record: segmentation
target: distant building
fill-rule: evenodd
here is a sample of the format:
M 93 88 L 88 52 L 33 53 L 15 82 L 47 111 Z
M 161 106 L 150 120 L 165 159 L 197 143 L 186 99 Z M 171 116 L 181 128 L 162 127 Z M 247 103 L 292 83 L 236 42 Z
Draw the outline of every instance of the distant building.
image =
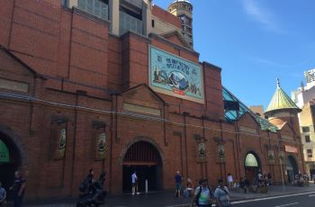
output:
M 306 166 L 306 172 L 311 176 L 315 177 L 315 154 L 314 156 L 315 148 L 315 91 L 315 69 L 311 69 L 304 73 L 306 81 L 306 86 L 302 85 L 297 90 L 292 92 L 292 98 L 294 101 L 302 110 L 298 117 L 299 117 L 300 129 L 303 146 L 304 157 Z

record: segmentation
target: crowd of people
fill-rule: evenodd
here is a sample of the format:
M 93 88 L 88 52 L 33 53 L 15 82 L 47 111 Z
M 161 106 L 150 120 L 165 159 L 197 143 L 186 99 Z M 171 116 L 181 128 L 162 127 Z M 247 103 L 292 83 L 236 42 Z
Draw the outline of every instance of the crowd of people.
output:
M 299 186 L 305 186 L 309 185 L 310 177 L 306 174 L 302 175 L 300 172 L 298 175 L 297 173 L 294 177 L 294 181 L 293 179 L 292 184 Z
M 88 174 L 81 184 L 80 183 L 79 190 L 80 192 L 79 197 L 77 201 L 77 207 L 96 207 L 105 203 L 105 198 L 107 194 L 106 190 L 104 188 L 105 178 L 106 174 L 107 173 L 103 172 L 100 174 L 98 179 L 95 179 L 94 173 L 94 169 L 90 169 Z
M 186 187 L 183 186 L 184 182 L 183 183 L 183 178 L 180 173 L 181 172 L 177 171 L 175 177 L 176 190 L 175 191 L 175 197 L 180 197 L 182 196 L 187 197 L 191 197 L 192 202 L 191 206 L 205 207 L 209 207 L 213 205 L 211 204 L 216 204 L 216 206 L 221 207 L 229 207 L 231 206 L 230 197 L 230 193 L 229 188 L 225 185 L 223 180 L 219 178 L 216 188 L 212 189 L 209 185 L 207 179 L 200 179 L 198 184 L 194 189 L 192 181 L 190 178 L 187 178 L 186 183 Z
M 256 176 L 250 181 L 246 176 L 240 178 L 239 182 L 233 178 L 232 174 L 228 173 L 225 182 L 223 179 L 219 179 L 215 188 L 210 187 L 207 179 L 200 179 L 197 186 L 194 186 L 192 179 L 188 178 L 184 179 L 178 170 L 174 178 L 175 182 L 175 197 L 182 197 L 191 198 L 192 202 L 192 206 L 205 207 L 209 207 L 214 204 L 219 207 L 227 207 L 231 206 L 230 197 L 230 191 L 242 191 L 245 193 L 251 192 L 260 193 L 267 193 L 269 188 L 272 184 L 272 177 L 270 173 L 264 174 L 259 170 Z M 107 193 L 104 187 L 106 173 L 102 172 L 96 180 L 93 169 L 90 169 L 88 174 L 79 186 L 79 196 L 77 202 L 77 206 L 82 207 L 98 206 L 105 203 L 105 198 Z M 14 207 L 21 207 L 25 190 L 26 180 L 19 171 L 16 171 L 14 181 L 11 187 L 7 189 L 4 188 L 0 181 L 0 206 L 6 203 L 9 191 L 12 196 Z M 309 182 L 309 178 L 307 175 L 297 174 L 289 183 L 300 186 L 306 186 Z M 135 170 L 130 177 L 132 186 L 131 191 L 132 195 L 139 195 L 138 184 L 138 177 Z

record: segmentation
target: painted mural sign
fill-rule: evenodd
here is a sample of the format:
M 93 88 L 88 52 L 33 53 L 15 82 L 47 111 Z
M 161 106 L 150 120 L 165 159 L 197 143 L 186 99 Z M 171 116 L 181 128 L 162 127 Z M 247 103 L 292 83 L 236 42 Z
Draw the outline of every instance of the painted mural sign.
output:
M 204 103 L 204 96 L 203 75 L 201 67 L 197 64 L 187 60 L 151 46 L 149 49 L 150 55 L 149 76 L 150 84 L 151 88 L 156 91 L 165 94 L 201 103 Z

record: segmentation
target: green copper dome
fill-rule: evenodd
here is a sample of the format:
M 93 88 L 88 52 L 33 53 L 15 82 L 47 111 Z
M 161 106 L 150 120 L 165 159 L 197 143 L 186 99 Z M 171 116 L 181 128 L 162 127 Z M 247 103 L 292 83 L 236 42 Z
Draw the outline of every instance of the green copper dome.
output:
M 277 87 L 275 92 L 270 102 L 270 103 L 265 112 L 266 113 L 277 110 L 286 109 L 293 109 L 299 112 L 301 111 L 301 109 L 297 107 L 297 106 L 292 100 L 283 90 L 280 86 L 279 81 L 278 79 L 277 81 Z

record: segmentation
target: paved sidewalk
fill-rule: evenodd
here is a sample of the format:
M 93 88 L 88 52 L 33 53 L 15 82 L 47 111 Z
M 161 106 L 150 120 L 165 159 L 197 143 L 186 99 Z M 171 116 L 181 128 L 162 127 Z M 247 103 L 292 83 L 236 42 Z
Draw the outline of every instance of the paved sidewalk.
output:
M 175 198 L 173 192 L 165 191 L 161 192 L 152 193 L 145 195 L 144 194 L 135 196 L 130 195 L 110 196 L 106 199 L 106 203 L 103 207 L 173 207 L 188 207 L 191 199 L 183 198 Z M 264 194 L 262 193 L 249 193 L 245 194 L 240 192 L 231 192 L 231 199 L 235 201 L 236 200 L 240 200 L 258 198 L 288 194 L 300 193 L 305 192 L 315 192 L 315 184 L 311 184 L 307 187 L 285 186 L 271 186 L 270 191 Z M 62 202 L 49 204 L 27 205 L 25 206 L 30 207 L 37 207 L 41 206 L 46 207 L 73 207 L 75 206 L 74 202 L 68 201 L 70 202 Z
M 280 185 L 274 186 L 270 186 L 269 191 L 268 193 L 249 193 L 245 194 L 241 192 L 231 192 L 231 199 L 234 200 L 240 200 L 258 198 L 272 196 L 282 195 L 286 194 L 290 194 L 306 192 L 313 191 L 315 192 L 315 185 L 313 184 L 309 184 L 311 185 L 303 187 L 293 186 L 278 186 Z

